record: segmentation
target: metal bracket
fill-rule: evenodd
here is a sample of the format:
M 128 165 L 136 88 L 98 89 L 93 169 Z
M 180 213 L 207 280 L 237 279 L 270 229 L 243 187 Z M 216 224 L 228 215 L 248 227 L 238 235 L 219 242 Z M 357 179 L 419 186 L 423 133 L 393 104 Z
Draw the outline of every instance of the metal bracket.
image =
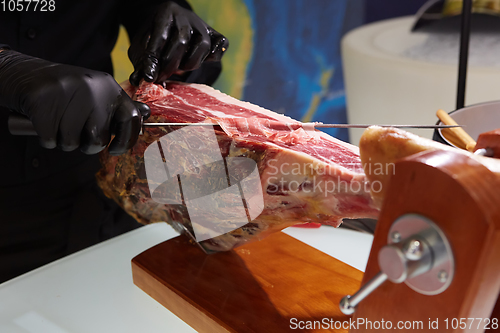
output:
M 432 250 L 433 256 L 433 261 L 432 268 L 423 274 L 410 278 L 404 281 L 408 286 L 417 292 L 426 295 L 436 295 L 446 290 L 452 282 L 455 268 L 454 260 L 451 246 L 442 230 L 436 224 L 426 217 L 416 214 L 407 214 L 397 219 L 391 227 L 388 236 L 388 244 L 398 243 L 397 239 L 403 240 L 415 235 L 423 236 Z
M 406 214 L 397 219 L 392 225 L 388 235 L 388 244 L 381 249 L 378 254 L 378 261 L 381 271 L 373 278 L 363 286 L 353 296 L 347 295 L 341 301 L 339 307 L 343 313 L 349 315 L 355 312 L 357 305 L 367 296 L 387 280 L 397 283 L 405 282 L 412 290 L 425 295 L 436 295 L 446 290 L 453 280 L 455 265 L 451 246 L 442 230 L 436 224 L 426 217 L 416 214 Z

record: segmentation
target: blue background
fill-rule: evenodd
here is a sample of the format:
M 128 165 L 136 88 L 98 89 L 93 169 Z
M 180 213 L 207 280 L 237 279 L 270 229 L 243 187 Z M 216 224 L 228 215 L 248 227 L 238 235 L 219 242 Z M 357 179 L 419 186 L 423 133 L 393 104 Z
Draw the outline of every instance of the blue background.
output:
M 296 119 L 303 120 L 312 103 L 314 95 L 318 104 L 310 121 L 321 121 L 325 123 L 347 123 L 343 77 L 340 53 L 340 42 L 343 35 L 350 30 L 365 23 L 397 16 L 414 14 L 425 1 L 421 0 L 243 0 L 249 11 L 254 32 L 254 50 L 247 69 L 246 82 L 243 92 L 243 99 L 277 112 L 284 113 Z M 347 130 L 330 129 L 325 131 L 345 141 L 349 141 Z M 327 71 L 332 74 L 322 87 L 321 80 Z M 256 50 L 265 50 L 263 53 Z

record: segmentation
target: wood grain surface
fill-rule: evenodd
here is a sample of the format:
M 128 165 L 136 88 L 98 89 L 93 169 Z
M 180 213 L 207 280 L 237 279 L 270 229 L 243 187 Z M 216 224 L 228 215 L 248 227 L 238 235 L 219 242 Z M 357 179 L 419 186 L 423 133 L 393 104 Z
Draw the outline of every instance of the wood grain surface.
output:
M 199 332 L 256 332 L 260 333 L 299 332 L 347 332 L 347 329 L 330 330 L 319 326 L 324 317 L 332 321 L 348 321 L 350 317 L 343 315 L 338 306 L 340 299 L 347 294 L 352 294 L 359 288 L 363 273 L 283 233 L 278 232 L 262 240 L 248 244 L 232 251 L 206 255 L 182 236 L 164 242 L 140 254 L 132 260 L 133 279 L 135 284 Z M 291 318 L 296 318 L 297 325 L 301 321 L 317 321 L 315 329 L 290 329 L 295 326 Z

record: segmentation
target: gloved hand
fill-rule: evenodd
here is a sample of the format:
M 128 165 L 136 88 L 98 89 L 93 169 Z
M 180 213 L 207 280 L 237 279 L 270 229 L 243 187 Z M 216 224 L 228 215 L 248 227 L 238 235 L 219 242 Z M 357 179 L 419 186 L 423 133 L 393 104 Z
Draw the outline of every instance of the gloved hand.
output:
M 205 61 L 220 61 L 223 54 L 228 47 L 228 40 L 222 35 L 209 26 L 193 12 L 180 6 L 174 2 L 169 1 L 155 8 L 156 13 L 151 26 L 145 33 L 133 39 L 128 51 L 129 57 L 135 69 L 130 78 L 131 84 L 138 86 L 142 78 L 148 82 L 162 83 L 179 70 L 189 71 L 197 69 Z
M 23 114 L 30 118 L 40 138 L 40 143 L 43 147 L 51 149 L 57 147 L 65 151 L 71 151 L 77 148 L 87 154 L 95 154 L 104 149 L 111 140 L 111 134 L 116 135 L 109 146 L 109 153 L 116 155 L 124 153 L 136 143 L 140 131 L 141 115 L 147 118 L 150 113 L 149 107 L 143 103 L 133 102 L 130 98 L 109 74 L 68 65 L 53 63 L 9 50 L 3 50 L 0 54 L 0 105 Z

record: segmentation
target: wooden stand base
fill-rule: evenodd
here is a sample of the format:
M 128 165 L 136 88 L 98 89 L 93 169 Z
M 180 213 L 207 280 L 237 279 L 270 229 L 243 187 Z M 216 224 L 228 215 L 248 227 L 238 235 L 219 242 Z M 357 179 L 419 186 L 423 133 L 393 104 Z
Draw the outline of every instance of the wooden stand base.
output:
M 136 285 L 199 332 L 259 332 L 347 332 L 347 329 L 323 329 L 327 320 L 329 327 L 334 327 L 335 322 L 349 321 L 349 317 L 342 314 L 338 306 L 340 299 L 347 294 L 352 294 L 359 288 L 363 273 L 283 233 L 276 233 L 259 242 L 255 242 L 228 252 L 207 255 L 191 244 L 183 235 L 157 245 L 135 257 L 132 261 L 133 280 Z M 316 327 L 312 329 L 306 325 L 315 325 L 311 321 L 316 321 Z

